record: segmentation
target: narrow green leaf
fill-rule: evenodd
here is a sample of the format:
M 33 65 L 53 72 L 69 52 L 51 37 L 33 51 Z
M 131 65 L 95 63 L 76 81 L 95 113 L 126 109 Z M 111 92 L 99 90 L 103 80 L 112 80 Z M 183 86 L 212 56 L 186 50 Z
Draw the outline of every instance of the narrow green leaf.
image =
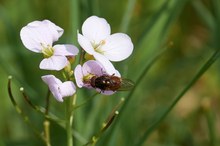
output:
M 140 74 L 138 78 L 135 83 L 135 85 L 133 89 L 125 99 L 125 101 L 122 107 L 121 108 L 120 113 L 123 113 L 125 111 L 128 104 L 134 93 L 139 86 L 142 80 L 146 75 L 147 73 L 154 64 L 159 59 L 164 52 L 166 50 L 164 49 L 153 57 L 152 58 L 146 65 L 144 69 Z M 120 115 L 118 115 L 118 118 L 117 118 L 115 123 L 109 131 L 110 131 L 106 137 L 104 139 L 105 143 L 109 143 L 107 142 L 112 138 L 113 134 L 116 129 L 117 125 L 122 118 L 122 116 Z
M 137 0 L 129 0 L 124 14 L 122 20 L 121 27 L 120 25 L 120 30 L 123 32 L 127 32 L 129 25 L 131 20 L 132 14 L 133 13 L 136 1 Z
M 215 121 L 216 121 L 214 113 L 210 110 L 212 109 L 205 109 L 206 111 L 205 110 L 206 121 L 207 119 L 207 124 L 209 132 L 210 146 L 217 146 L 216 137 L 216 130 L 215 132 L 216 126 L 214 125 L 216 125 Z
M 71 9 L 70 16 L 70 21 L 71 25 L 70 23 L 71 29 L 70 29 L 72 33 L 71 35 L 70 33 L 70 37 L 75 45 L 79 44 L 77 42 L 77 31 L 79 28 L 79 1 L 77 0 L 71 0 L 71 2 L 70 0 L 71 4 L 70 11 Z
M 150 134 L 155 130 L 162 121 L 162 120 L 166 118 L 166 117 L 174 107 L 181 98 L 196 82 L 210 67 L 218 58 L 220 54 L 220 49 L 217 49 L 213 54 L 201 68 L 188 84 L 183 89 L 174 99 L 171 103 L 171 104 L 164 112 L 147 130 L 143 135 L 138 141 L 135 145 L 139 146 L 143 145 L 143 144 L 147 139 Z
M 213 31 L 214 29 L 215 24 L 214 20 L 215 22 L 214 18 L 211 13 L 204 5 L 200 0 L 196 0 L 192 1 L 192 4 L 199 16 L 204 23 Z
M 141 66 L 143 69 L 138 77 L 135 87 L 131 93 L 130 93 L 126 99 L 125 103 L 122 107 L 120 113 L 121 113 L 116 120 L 116 124 L 114 124 L 110 130 L 110 131 L 103 141 L 105 144 L 109 142 L 113 136 L 116 128 L 119 123 L 123 118 L 123 114 L 125 111 L 130 100 L 131 99 L 134 92 L 138 85 L 144 77 L 150 68 L 156 61 L 160 55 L 157 55 L 161 53 L 159 53 L 153 57 L 153 59 L 143 68 L 143 62 L 146 62 L 146 58 L 152 58 L 149 56 L 152 56 L 153 52 L 161 52 L 157 50 L 154 49 L 157 48 L 162 48 L 158 46 L 163 46 L 160 44 L 164 44 L 164 40 L 165 40 L 171 26 L 176 20 L 188 0 L 184 0 L 182 1 L 174 1 L 164 2 L 164 3 L 159 10 L 151 19 L 149 23 L 138 42 L 137 47 L 138 50 L 136 50 L 135 55 L 138 56 L 139 61 L 136 61 L 137 66 Z M 159 33 L 154 38 L 152 41 L 152 37 L 153 33 Z M 149 51 L 148 49 L 142 50 L 147 47 L 148 48 L 149 46 Z M 151 30 L 154 29 L 154 31 Z M 151 45 L 148 44 L 151 43 Z

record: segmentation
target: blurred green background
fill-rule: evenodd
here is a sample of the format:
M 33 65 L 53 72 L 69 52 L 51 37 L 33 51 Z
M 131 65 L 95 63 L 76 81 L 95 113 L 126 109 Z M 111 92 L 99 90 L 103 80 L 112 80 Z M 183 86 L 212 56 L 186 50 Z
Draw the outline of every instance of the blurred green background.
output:
M 153 130 L 148 137 L 143 137 L 152 124 L 159 119 L 170 105 L 175 97 L 183 90 L 194 77 L 200 68 L 216 50 L 220 49 L 220 0 L 117 0 L 39 0 L 0 0 L 0 96 L 0 146 L 39 146 L 44 144 L 24 122 L 11 103 L 7 91 L 7 81 L 8 75 L 13 75 L 13 93 L 19 105 L 28 116 L 36 128 L 42 131 L 44 117 L 30 108 L 22 98 L 19 88 L 23 86 L 35 105 L 45 106 L 46 86 L 39 77 L 50 72 L 39 70 L 38 66 L 42 56 L 25 49 L 21 42 L 19 34 L 21 28 L 31 21 L 48 19 L 64 29 L 65 31 L 58 43 L 73 43 L 78 46 L 76 39 L 76 31 L 81 29 L 81 25 L 86 18 L 92 15 L 96 15 L 105 18 L 111 26 L 112 33 L 119 32 L 127 33 L 131 37 L 135 47 L 132 55 L 126 61 L 115 63 L 116 68 L 121 72 L 122 76 L 135 81 L 135 90 L 126 92 L 119 92 L 112 96 L 105 96 L 99 95 L 84 107 L 77 109 L 74 124 L 74 128 L 79 135 L 75 140 L 74 145 L 83 145 L 98 131 L 109 114 L 122 97 L 129 99 L 119 116 L 101 137 L 98 146 L 133 146 L 137 145 L 152 146 L 220 146 L 220 75 L 220 60 L 216 61 L 181 98 L 171 111 Z M 66 146 L 65 130 L 57 124 L 52 122 L 51 131 L 52 146 Z M 50 111 L 59 117 L 64 118 L 64 105 L 52 99 Z M 79 89 L 77 103 L 82 103 L 95 92 Z M 150 70 L 144 71 L 150 62 Z M 162 54 L 155 61 L 154 59 L 157 54 Z

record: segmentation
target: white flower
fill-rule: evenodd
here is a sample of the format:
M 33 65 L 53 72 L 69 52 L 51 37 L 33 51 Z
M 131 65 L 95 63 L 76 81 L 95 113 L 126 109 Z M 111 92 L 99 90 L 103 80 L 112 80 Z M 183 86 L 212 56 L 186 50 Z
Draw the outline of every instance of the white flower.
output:
M 96 16 L 92 16 L 88 18 L 87 18 L 83 24 L 82 29 L 82 34 L 78 33 L 78 41 L 80 45 L 88 54 L 93 55 L 95 59 L 101 63 L 109 74 L 113 73 L 115 69 L 114 68 L 110 61 L 121 61 L 129 57 L 131 54 L 133 50 L 133 44 L 129 36 L 123 33 L 119 33 L 109 34 L 111 33 L 110 26 L 104 18 L 100 18 Z
M 63 97 L 66 97 L 71 96 L 76 92 L 76 88 L 73 82 L 71 81 L 67 81 L 62 83 L 59 79 L 52 75 L 46 75 L 41 77 L 43 81 L 47 84 L 51 92 L 57 101 L 63 102 Z
M 44 57 L 40 64 L 40 69 L 55 70 L 60 70 L 64 68 L 68 63 L 67 56 L 74 56 L 78 54 L 78 48 L 77 48 L 73 45 L 65 44 L 52 46 L 54 42 L 58 40 L 59 38 L 63 33 L 63 29 L 48 20 L 43 20 L 45 21 L 34 21 L 30 23 L 26 26 L 21 29 L 20 34 L 21 39 L 25 47 L 31 51 L 38 53 L 43 53 Z

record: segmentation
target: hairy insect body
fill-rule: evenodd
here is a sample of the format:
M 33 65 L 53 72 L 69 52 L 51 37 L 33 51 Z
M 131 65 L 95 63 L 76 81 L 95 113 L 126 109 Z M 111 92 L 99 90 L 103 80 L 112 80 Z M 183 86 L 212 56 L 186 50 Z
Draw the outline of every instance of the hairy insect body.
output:
M 127 79 L 124 79 L 117 76 L 111 75 L 103 75 L 101 76 L 93 76 L 90 80 L 90 84 L 93 88 L 97 88 L 101 90 L 102 91 L 122 91 L 131 90 L 133 88 L 134 84 L 131 80 Z
M 94 88 L 98 88 L 103 91 L 106 90 L 117 91 L 121 86 L 121 80 L 122 82 L 121 78 L 120 78 L 116 76 L 103 75 L 98 77 L 97 76 L 93 76 L 91 79 L 91 86 Z

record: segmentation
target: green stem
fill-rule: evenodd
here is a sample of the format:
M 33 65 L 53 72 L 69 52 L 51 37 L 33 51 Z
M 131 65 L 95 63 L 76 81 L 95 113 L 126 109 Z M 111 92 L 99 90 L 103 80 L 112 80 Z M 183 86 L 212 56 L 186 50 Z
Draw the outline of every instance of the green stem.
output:
M 82 103 L 78 105 L 74 106 L 74 110 L 75 110 L 87 104 L 88 102 L 89 104 L 89 100 L 90 101 L 97 95 L 99 94 L 97 93 L 96 93 L 90 97 L 85 101 Z
M 56 117 L 54 114 L 50 113 L 49 112 L 49 106 L 45 106 L 47 107 L 45 108 L 38 106 L 34 105 L 31 101 L 30 99 L 25 92 L 23 87 L 21 87 L 20 90 L 22 93 L 23 97 L 30 107 L 32 108 L 37 112 L 41 114 L 48 120 L 54 121 L 55 122 L 59 125 L 63 125 L 64 121 L 65 122 L 64 120 L 60 120 L 60 118 Z M 49 94 L 48 95 L 49 97 Z M 48 102 L 49 104 L 49 101 Z M 46 113 L 48 114 L 45 114 Z
M 216 133 L 215 128 L 216 130 L 215 123 L 215 116 L 211 109 L 211 105 L 210 100 L 205 100 L 204 105 L 206 106 L 203 106 L 204 112 L 205 118 L 206 116 L 207 124 L 209 132 L 210 146 L 214 146 L 218 145 L 216 143 Z
M 215 133 L 215 128 L 214 123 L 215 125 L 214 117 L 211 112 L 210 113 L 206 113 L 207 123 L 209 131 L 210 145 L 211 146 L 216 146 Z
M 45 119 L 44 124 L 43 122 L 44 128 L 44 136 L 46 144 L 46 146 L 51 146 L 50 141 L 50 122 L 49 121 Z
M 215 23 L 215 19 L 212 14 L 205 5 L 202 1 L 196 0 L 194 1 L 192 1 L 192 5 L 194 8 L 196 12 L 202 21 L 213 31 L 214 29 Z
M 45 119 L 43 124 L 44 126 L 44 133 L 45 141 L 47 146 L 51 146 L 50 139 L 50 122 L 46 117 L 46 115 L 47 117 L 49 112 L 50 98 L 50 90 L 48 89 L 46 97 L 46 102 L 45 111 Z
M 77 41 L 77 31 L 79 28 L 79 1 L 77 0 L 71 0 L 70 3 L 71 6 L 70 11 L 71 9 L 70 15 L 71 13 L 70 17 L 71 23 L 70 21 L 71 25 L 70 23 L 72 33 L 71 36 L 72 39 L 73 37 L 73 42 L 75 45 L 78 44 Z
M 144 69 L 141 73 L 138 78 L 135 82 L 135 86 L 134 87 L 127 97 L 125 101 L 120 110 L 120 113 L 122 114 L 119 114 L 117 120 L 116 118 L 116 123 L 118 123 L 122 118 L 122 116 L 128 104 L 136 90 L 137 88 L 138 90 L 138 84 L 139 86 L 142 80 L 143 80 L 144 76 L 146 76 L 147 73 L 157 60 L 160 58 L 167 48 L 168 47 L 166 47 L 162 49 L 162 51 L 157 54 L 153 57 L 151 59 L 146 65 Z M 113 124 L 111 130 L 108 134 L 108 136 L 106 136 L 104 141 L 107 143 L 108 143 L 110 139 L 111 139 L 114 134 L 113 134 L 115 131 L 117 124 Z
M 42 112 L 44 114 L 45 118 L 43 125 L 44 127 L 44 136 L 45 142 L 47 146 L 51 146 L 50 141 L 50 121 L 47 119 L 51 119 L 48 114 L 49 112 L 49 106 L 50 92 L 48 88 L 48 90 L 46 98 L 46 107 L 44 112 L 43 112 L 38 108 L 40 107 L 35 106 L 31 101 L 27 95 L 25 94 L 24 89 L 25 88 L 21 87 L 20 90 L 21 91 L 23 96 L 25 100 L 28 104 L 29 105 L 34 109 L 39 112 Z
M 76 103 L 76 94 L 72 95 L 74 96 L 68 98 L 67 100 L 66 98 L 66 124 L 67 140 L 67 146 L 73 146 L 73 138 L 72 133 L 73 135 L 72 131 L 73 123 L 74 114 L 74 110 L 73 110 Z
M 49 111 L 50 99 L 50 93 L 51 93 L 49 89 L 49 87 L 47 93 L 46 98 L 46 102 L 45 111 L 45 115 L 48 115 Z
M 34 132 L 38 137 L 46 143 L 45 139 L 40 133 L 30 120 L 29 118 L 23 111 L 19 106 L 15 100 L 14 95 L 13 97 L 11 85 L 12 76 L 9 76 L 8 79 L 8 87 L 7 85 L 9 97 L 18 114 L 20 114 L 20 115 L 24 121 Z
M 98 141 L 105 131 L 111 126 L 117 115 L 119 115 L 118 108 L 119 110 L 120 106 L 124 103 L 124 98 L 121 98 L 120 102 L 115 106 L 109 115 L 106 121 L 104 122 L 102 127 L 98 133 L 93 136 L 92 137 L 90 141 L 83 146 L 90 146 L 88 145 L 95 146 Z

